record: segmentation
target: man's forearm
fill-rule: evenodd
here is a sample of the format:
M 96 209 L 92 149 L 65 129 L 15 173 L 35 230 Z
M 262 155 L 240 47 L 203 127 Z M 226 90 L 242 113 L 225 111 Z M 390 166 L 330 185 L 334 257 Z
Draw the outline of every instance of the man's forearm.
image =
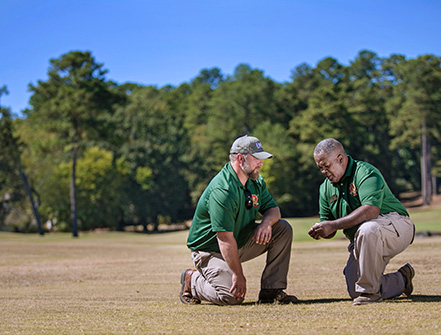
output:
M 233 273 L 232 280 L 232 285 L 229 292 L 237 299 L 244 299 L 246 292 L 246 279 L 243 273 L 242 267 L 240 262 L 239 255 L 237 247 L 237 243 L 232 232 L 218 232 L 217 237 L 221 253 L 225 261 L 230 269 Z
M 352 212 L 346 216 L 335 220 L 331 223 L 332 227 L 336 230 L 345 229 L 351 228 L 363 222 L 373 219 L 377 218 L 380 212 L 380 210 L 378 207 L 370 205 L 363 205 Z
M 281 215 L 279 207 L 272 207 L 265 211 L 265 212 L 263 215 L 261 222 L 261 224 L 266 223 L 268 223 L 271 227 L 281 219 Z
M 234 237 L 233 233 L 225 232 L 218 232 L 217 234 L 220 251 L 225 261 L 231 270 L 234 274 L 243 276 L 243 272 L 238 253 L 237 243 Z
M 311 237 L 315 239 L 326 238 L 330 238 L 334 236 L 336 231 L 342 229 L 346 229 L 351 228 L 361 223 L 378 217 L 380 210 L 378 207 L 370 205 L 363 205 L 352 212 L 348 215 L 339 219 L 334 220 L 330 221 L 322 221 L 314 224 L 312 228 L 307 232 Z

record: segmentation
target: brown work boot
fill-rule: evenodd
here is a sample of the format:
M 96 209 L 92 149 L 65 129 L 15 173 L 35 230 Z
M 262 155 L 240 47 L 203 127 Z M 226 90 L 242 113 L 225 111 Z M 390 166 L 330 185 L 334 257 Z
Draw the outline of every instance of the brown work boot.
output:
M 408 263 L 405 264 L 405 265 L 401 267 L 398 271 L 399 272 L 403 275 L 405 282 L 405 288 L 403 292 L 405 295 L 410 296 L 413 290 L 412 278 L 414 277 L 415 273 L 415 272 L 412 266 Z
M 191 278 L 193 274 L 196 270 L 189 269 L 185 269 L 181 274 L 181 289 L 180 294 L 179 296 L 182 303 L 187 304 L 199 304 L 201 303 L 200 299 L 197 298 L 192 296 L 191 287 Z
M 374 294 L 362 293 L 361 295 L 353 300 L 353 304 L 356 305 L 362 305 L 377 302 L 381 302 L 382 300 L 381 295 L 379 294 Z
M 258 303 L 267 304 L 275 303 L 278 304 L 284 304 L 297 303 L 298 301 L 297 297 L 293 295 L 289 295 L 282 290 L 284 289 L 262 289 L 259 294 L 259 298 Z

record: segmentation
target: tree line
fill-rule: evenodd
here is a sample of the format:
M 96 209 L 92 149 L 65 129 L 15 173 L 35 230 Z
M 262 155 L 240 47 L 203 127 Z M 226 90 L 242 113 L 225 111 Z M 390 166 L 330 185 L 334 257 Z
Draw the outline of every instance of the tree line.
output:
M 433 55 L 424 55 L 411 60 L 400 54 L 384 58 L 371 51 L 360 52 L 348 66 L 331 57 L 325 58 L 314 67 L 304 63 L 293 69 L 290 82 L 279 83 L 246 64 L 239 64 L 231 75 L 226 75 L 218 68 L 203 69 L 195 78 L 178 86 L 147 86 L 129 82 L 118 84 L 106 78 L 107 69 L 88 51 L 72 51 L 49 61 L 48 78 L 29 85 L 30 94 L 29 107 L 17 118 L 8 107 L 0 106 L 0 229 L 43 232 L 49 228 L 62 231 L 72 231 L 76 237 L 79 230 L 102 228 L 122 230 L 129 226 L 142 226 L 144 230 L 155 229 L 162 223 L 172 223 L 191 219 L 197 201 L 208 182 L 228 160 L 229 146 L 239 135 L 250 134 L 259 138 L 265 149 L 274 155 L 273 160 L 266 160 L 261 172 L 284 217 L 317 215 L 318 187 L 323 179 L 315 166 L 312 155 L 316 143 L 330 136 L 341 141 L 349 154 L 355 158 L 367 161 L 379 168 L 396 195 L 410 191 L 421 191 L 425 205 L 431 202 L 431 195 L 438 192 L 437 178 L 441 177 L 441 58 Z M 0 96 L 9 93 L 4 85 L 0 91 Z

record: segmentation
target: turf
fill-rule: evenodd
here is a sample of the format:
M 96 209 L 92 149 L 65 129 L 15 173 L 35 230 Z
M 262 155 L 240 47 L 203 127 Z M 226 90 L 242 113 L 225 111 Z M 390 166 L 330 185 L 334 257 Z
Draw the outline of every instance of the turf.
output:
M 302 300 L 299 304 L 286 306 L 256 304 L 259 287 L 259 279 L 264 263 L 263 256 L 244 264 L 248 287 L 245 303 L 241 306 L 220 307 L 205 303 L 195 306 L 183 305 L 178 299 L 180 271 L 192 265 L 185 243 L 187 231 L 158 234 L 114 233 L 82 233 L 76 240 L 68 234 L 48 234 L 44 236 L 0 233 L 0 334 L 276 334 L 349 334 L 364 333 L 413 334 L 418 333 L 441 334 L 441 237 L 418 238 L 406 251 L 393 259 L 386 271 L 394 271 L 406 262 L 410 262 L 416 270 L 414 295 L 409 298 L 404 296 L 381 303 L 363 306 L 353 306 L 347 295 L 342 271 L 347 257 L 346 240 L 342 237 L 327 241 L 294 241 L 287 291 Z M 306 234 L 293 219 L 296 234 Z

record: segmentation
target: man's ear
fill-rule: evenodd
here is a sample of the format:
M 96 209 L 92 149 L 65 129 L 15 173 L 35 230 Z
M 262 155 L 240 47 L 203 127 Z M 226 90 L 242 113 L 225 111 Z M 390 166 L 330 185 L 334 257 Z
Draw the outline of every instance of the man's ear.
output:
M 339 154 L 337 158 L 339 163 L 341 164 L 343 161 L 343 155 L 341 154 Z

